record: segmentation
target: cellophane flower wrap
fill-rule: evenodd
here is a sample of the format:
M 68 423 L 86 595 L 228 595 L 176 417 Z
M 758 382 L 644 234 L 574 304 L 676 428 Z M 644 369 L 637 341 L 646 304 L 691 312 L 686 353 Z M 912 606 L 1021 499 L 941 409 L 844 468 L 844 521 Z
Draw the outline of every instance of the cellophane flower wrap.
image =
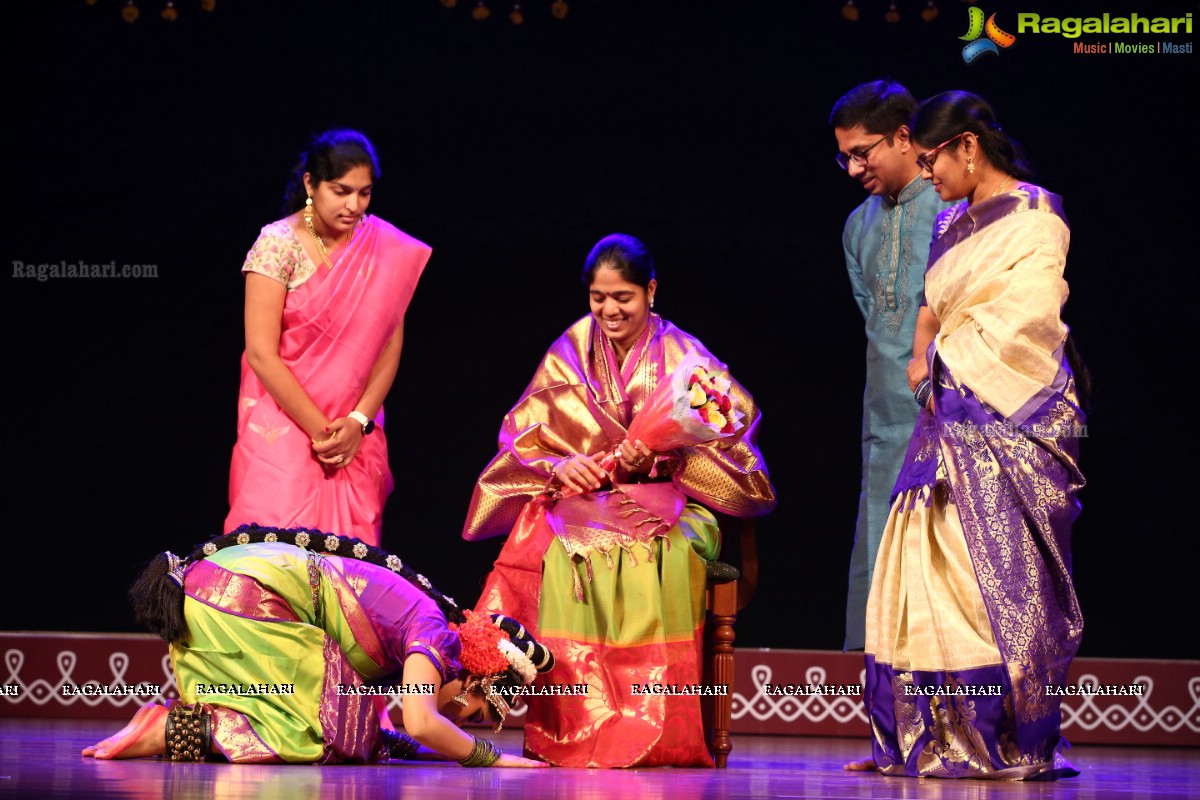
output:
M 709 358 L 690 349 L 667 379 L 658 384 L 628 428 L 626 438 L 631 442 L 639 440 L 653 452 L 662 453 L 676 448 L 697 445 L 733 435 L 743 428 L 744 414 L 735 407 L 730 391 L 730 378 L 713 370 Z M 618 463 L 617 447 L 597 461 L 611 477 Z M 577 493 L 564 488 L 560 496 L 567 497 Z

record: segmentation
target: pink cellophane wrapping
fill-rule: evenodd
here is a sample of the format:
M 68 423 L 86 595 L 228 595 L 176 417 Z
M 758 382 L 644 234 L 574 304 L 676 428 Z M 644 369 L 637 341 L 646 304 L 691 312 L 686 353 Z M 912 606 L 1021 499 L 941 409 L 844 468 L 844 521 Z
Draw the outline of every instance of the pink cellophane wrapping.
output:
M 703 420 L 698 409 L 692 408 L 689 401 L 691 375 L 696 367 L 702 367 L 707 374 L 711 367 L 709 358 L 689 350 L 666 381 L 661 382 L 648 397 L 642 409 L 629 425 L 626 438 L 631 442 L 639 440 L 652 451 L 660 453 L 681 447 L 691 446 L 735 435 L 743 426 L 743 414 L 734 407 L 725 415 L 732 424 L 732 430 L 724 433 Z M 599 461 L 600 466 L 611 474 L 616 469 L 617 457 L 615 448 Z M 712 382 L 721 394 L 729 396 L 730 379 L 722 377 Z M 565 489 L 561 496 L 566 497 L 576 493 Z

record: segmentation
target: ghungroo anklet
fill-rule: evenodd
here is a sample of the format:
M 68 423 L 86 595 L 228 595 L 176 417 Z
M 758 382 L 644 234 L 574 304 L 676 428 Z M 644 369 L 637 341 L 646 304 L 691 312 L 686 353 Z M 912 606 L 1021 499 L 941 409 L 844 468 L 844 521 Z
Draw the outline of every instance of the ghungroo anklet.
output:
M 177 704 L 170 709 L 165 722 L 166 754 L 174 761 L 204 761 L 209 754 L 211 738 L 211 714 L 200 710 L 199 704 L 192 706 Z

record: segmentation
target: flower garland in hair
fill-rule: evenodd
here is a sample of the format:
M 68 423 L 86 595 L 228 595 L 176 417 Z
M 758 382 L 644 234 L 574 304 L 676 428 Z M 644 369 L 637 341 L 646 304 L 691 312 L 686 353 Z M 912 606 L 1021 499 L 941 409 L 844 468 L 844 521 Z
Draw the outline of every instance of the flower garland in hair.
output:
M 512 634 L 501 627 L 504 616 L 465 610 L 466 622 L 461 625 L 453 623 L 448 627 L 459 634 L 461 646 L 460 662 L 470 673 L 488 676 L 503 673 L 511 667 L 521 679 L 523 684 L 528 685 L 536 679 L 538 668 L 526 652 L 513 640 Z M 533 649 L 531 642 L 529 649 Z
M 490 615 L 478 613 L 468 609 L 464 611 L 466 621 L 461 624 L 450 624 L 450 629 L 458 633 L 461 644 L 460 662 L 471 674 L 492 675 L 506 671 L 511 664 L 503 649 L 503 645 L 513 648 L 507 634 L 491 622 Z
M 537 669 L 530 658 L 523 652 L 506 636 L 498 645 L 500 651 L 507 660 L 508 664 L 520 675 L 525 685 L 531 684 L 536 678 Z
M 501 615 L 464 610 L 465 622 L 449 625 L 449 629 L 458 633 L 461 647 L 459 660 L 468 674 L 463 685 L 463 691 L 454 699 L 466 707 L 471 691 L 478 691 L 494 710 L 497 718 L 495 730 L 499 731 L 511 709 L 511 703 L 518 690 L 513 681 L 526 686 L 534 681 L 539 670 L 528 653 L 522 651 L 520 644 L 524 643 L 531 652 L 536 652 L 537 646 L 519 624 Z M 541 658 L 545 670 L 553 666 L 553 656 L 543 647 Z

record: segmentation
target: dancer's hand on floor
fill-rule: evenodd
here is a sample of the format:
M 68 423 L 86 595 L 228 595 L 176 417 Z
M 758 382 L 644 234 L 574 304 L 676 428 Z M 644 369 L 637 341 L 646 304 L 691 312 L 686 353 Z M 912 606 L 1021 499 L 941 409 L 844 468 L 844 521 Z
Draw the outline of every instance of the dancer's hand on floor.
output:
M 501 755 L 500 759 L 492 766 L 496 767 L 531 768 L 541 768 L 550 767 L 547 763 L 505 753 Z

